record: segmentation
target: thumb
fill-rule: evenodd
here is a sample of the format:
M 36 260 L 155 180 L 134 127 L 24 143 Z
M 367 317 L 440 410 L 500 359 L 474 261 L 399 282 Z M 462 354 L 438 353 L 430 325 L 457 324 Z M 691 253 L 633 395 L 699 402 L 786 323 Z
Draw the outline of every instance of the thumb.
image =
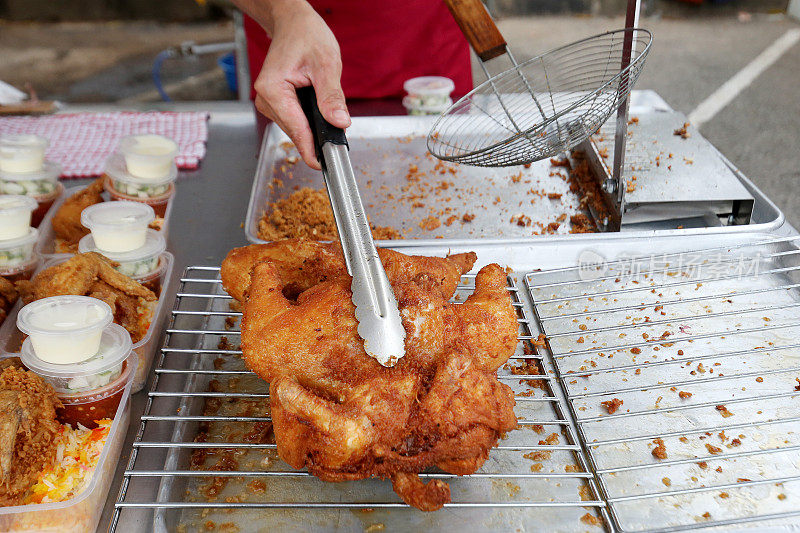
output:
M 350 126 L 351 122 L 350 116 L 347 108 L 344 95 L 340 83 L 339 76 L 330 75 L 334 73 L 328 73 L 313 81 L 317 97 L 318 106 L 323 116 L 328 122 L 337 127 L 344 129 Z

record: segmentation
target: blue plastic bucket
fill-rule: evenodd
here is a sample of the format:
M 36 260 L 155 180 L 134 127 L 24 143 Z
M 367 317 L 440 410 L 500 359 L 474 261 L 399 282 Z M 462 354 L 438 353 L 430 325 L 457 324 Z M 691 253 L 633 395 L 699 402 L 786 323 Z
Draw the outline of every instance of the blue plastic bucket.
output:
M 238 93 L 238 85 L 236 73 L 236 65 L 235 56 L 233 52 L 221 56 L 217 60 L 218 64 L 224 72 L 229 89 L 234 93 Z

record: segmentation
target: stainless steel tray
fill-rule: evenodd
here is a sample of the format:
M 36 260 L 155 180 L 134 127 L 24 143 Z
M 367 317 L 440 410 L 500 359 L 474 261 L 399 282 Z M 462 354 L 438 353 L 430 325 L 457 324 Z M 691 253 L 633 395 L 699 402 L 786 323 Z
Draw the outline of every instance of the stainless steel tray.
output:
M 560 237 L 522 244 L 472 243 L 468 245 L 406 247 L 403 252 L 435 255 L 468 250 L 477 251 L 480 265 L 497 261 L 513 268 L 508 280 L 519 312 L 521 346 L 515 358 L 534 357 L 541 365 L 546 386 L 531 397 L 518 396 L 517 414 L 528 423 L 502 441 L 478 475 L 451 480 L 455 503 L 431 515 L 402 506 L 382 480 L 327 485 L 301 472 L 292 472 L 276 458 L 273 444 L 193 441 L 200 423 L 223 424 L 243 432 L 262 419 L 266 387 L 240 366 L 235 312 L 219 286 L 217 268 L 191 267 L 185 274 L 139 432 L 121 490 L 114 522 L 171 530 L 181 523 L 189 530 L 209 519 L 218 525 L 230 522 L 247 531 L 268 527 L 303 530 L 421 529 L 450 530 L 455 528 L 581 530 L 590 528 L 580 518 L 590 511 L 607 529 L 622 531 L 753 528 L 795 524 L 800 516 L 800 466 L 798 462 L 800 410 L 800 345 L 798 236 L 724 233 L 687 239 L 683 236 L 603 235 Z M 235 449 L 243 472 L 206 471 L 189 468 L 192 450 Z M 225 397 L 226 406 L 213 416 L 241 416 L 231 408 L 240 400 L 253 403 L 249 418 L 217 418 L 201 414 L 205 400 Z M 198 497 L 199 488 L 216 477 L 232 478 L 212 505 Z M 531 357 L 522 354 L 522 344 L 542 332 L 548 335 L 548 348 Z M 518 381 L 542 376 L 511 376 L 506 369 L 500 375 L 519 395 L 526 390 Z M 561 433 L 559 445 L 550 448 L 537 442 L 552 432 Z M 623 401 L 618 412 L 609 415 L 600 403 L 617 398 Z M 651 452 L 662 437 L 668 457 L 657 460 Z M 553 452 L 537 462 L 522 457 L 532 450 Z M 470 277 L 465 277 L 459 292 L 469 293 Z M 217 346 L 222 335 L 230 338 L 232 346 Z M 263 480 L 263 492 L 253 490 L 253 480 Z M 215 377 L 221 384 L 209 393 L 209 381 Z M 528 428 L 542 422 L 543 435 Z M 542 463 L 542 471 L 530 472 L 534 462 Z
M 444 238 L 448 243 L 467 243 L 469 239 L 489 239 L 499 242 L 521 242 L 529 240 L 550 223 L 562 218 L 555 235 L 567 234 L 570 228 L 569 216 L 580 212 L 578 195 L 571 193 L 564 177 L 565 169 L 552 166 L 548 160 L 535 163 L 529 167 L 483 168 L 446 164 L 434 169 L 438 161 L 427 154 L 426 137 L 435 117 L 394 116 L 390 117 L 356 117 L 348 131 L 352 158 L 362 196 L 372 223 L 381 226 L 393 226 L 402 232 L 403 240 L 380 242 L 383 246 L 441 245 Z M 306 167 L 302 162 L 288 163 L 286 158 L 297 156 L 295 149 L 285 150 L 289 139 L 278 128 L 271 125 L 265 133 L 251 193 L 245 225 L 246 238 L 251 242 L 265 242 L 258 237 L 258 224 L 268 205 L 287 196 L 300 187 L 324 188 L 321 174 Z M 709 233 L 775 230 L 784 223 L 785 217 L 775 205 L 728 161 L 721 158 L 739 180 L 738 189 L 744 188 L 754 201 L 751 225 L 725 226 L 710 211 L 705 217 L 694 212 L 682 218 L 671 215 L 654 216 L 652 221 L 623 226 L 623 233 L 644 234 L 651 231 L 688 235 Z M 633 91 L 631 115 L 669 111 L 667 104 L 653 91 Z M 434 230 L 423 229 L 419 223 L 433 213 L 442 224 Z M 415 165 L 427 175 L 417 182 L 407 180 L 410 165 Z M 476 216 L 472 223 L 462 224 L 460 219 L 465 212 Z M 529 217 L 531 225 L 520 226 L 516 222 L 520 214 Z M 563 194 L 560 200 L 550 200 L 545 194 L 550 192 Z M 451 215 L 457 219 L 450 225 L 444 224 Z M 422 203 L 425 207 L 412 208 L 415 201 Z M 685 172 L 691 172 L 694 167 L 685 165 Z

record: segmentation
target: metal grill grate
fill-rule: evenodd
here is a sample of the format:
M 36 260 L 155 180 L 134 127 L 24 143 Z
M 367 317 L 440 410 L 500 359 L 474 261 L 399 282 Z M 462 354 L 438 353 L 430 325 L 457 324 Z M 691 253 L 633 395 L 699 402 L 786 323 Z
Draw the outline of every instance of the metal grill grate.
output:
M 437 513 L 423 513 L 407 507 L 392 493 L 389 481 L 373 480 L 327 484 L 303 471 L 294 471 L 278 459 L 274 443 L 262 440 L 268 419 L 268 386 L 243 366 L 238 347 L 238 321 L 241 313 L 230 309 L 231 299 L 222 291 L 217 267 L 188 267 L 181 282 L 171 320 L 117 502 L 111 530 L 126 531 L 134 524 L 170 531 L 181 525 L 191 530 L 213 523 L 235 525 L 241 531 L 301 524 L 312 530 L 409 527 L 446 530 L 477 525 L 489 530 L 507 530 L 511 523 L 523 528 L 551 524 L 554 529 L 574 529 L 591 522 L 610 523 L 593 474 L 577 438 L 576 427 L 570 422 L 560 387 L 553 385 L 552 364 L 547 355 L 536 355 L 531 342 L 535 338 L 528 321 L 529 304 L 520 298 L 514 280 L 509 277 L 509 290 L 518 313 L 520 344 L 509 365 L 529 370 L 501 369 L 498 377 L 515 391 L 520 429 L 510 432 L 491 453 L 488 462 L 473 476 L 459 477 L 432 470 L 422 476 L 448 479 L 454 501 Z M 473 290 L 475 276 L 464 276 L 453 302 L 463 301 Z
M 800 400 L 800 314 L 797 236 L 684 253 L 644 257 L 617 258 L 604 264 L 595 253 L 590 264 L 529 273 L 526 281 L 538 325 L 547 337 L 545 353 L 552 356 L 571 411 L 615 528 L 624 531 L 668 531 L 758 521 L 784 524 L 800 517 Z

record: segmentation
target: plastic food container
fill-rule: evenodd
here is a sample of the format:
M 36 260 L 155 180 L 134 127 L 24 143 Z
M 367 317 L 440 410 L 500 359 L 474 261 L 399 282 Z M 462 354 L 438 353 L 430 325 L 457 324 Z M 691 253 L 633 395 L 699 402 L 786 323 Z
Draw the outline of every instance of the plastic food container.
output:
M 34 212 L 32 226 L 37 227 L 53 203 L 63 191 L 63 186 L 57 182 L 62 170 L 61 165 L 46 160 L 41 168 L 28 172 L 7 172 L 0 169 L 0 193 L 5 194 L 25 195 L 35 199 L 39 204 L 39 208 Z
M 64 186 L 59 183 L 53 192 L 44 194 L 30 196 L 38 202 L 38 208 L 32 213 L 32 226 L 38 228 L 46 215 L 59 197 L 64 193 Z
M 4 268 L 0 266 L 0 275 L 12 282 L 15 282 L 21 280 L 30 280 L 40 261 L 40 259 L 38 255 L 34 253 L 29 260 L 17 265 Z
M 90 230 L 93 242 L 96 248 L 104 252 L 117 253 L 124 253 L 134 251 L 144 246 L 148 232 L 148 226 L 156 218 L 153 209 L 149 206 L 139 202 L 119 201 L 117 202 L 104 202 L 86 207 L 81 214 L 81 224 Z
M 52 363 L 41 359 L 35 351 L 30 336 L 23 343 L 21 353 L 22 362 L 28 368 L 40 376 L 52 386 L 58 395 L 70 395 L 86 393 L 104 387 L 117 380 L 123 372 L 123 364 L 130 354 L 132 347 L 130 336 L 124 327 L 112 323 L 107 325 L 102 332 L 100 344 L 96 355 L 86 360 L 75 363 L 61 364 Z
M 38 230 L 34 228 L 29 228 L 26 234 L 17 238 L 4 240 L 0 240 L 0 271 L 4 271 L 17 268 L 30 263 L 34 259 L 33 250 L 39 235 Z
M 160 232 L 150 229 L 146 229 L 142 246 L 130 251 L 116 252 L 104 250 L 98 247 L 94 228 L 91 234 L 84 237 L 79 242 L 79 253 L 97 252 L 118 263 L 117 271 L 138 281 L 150 276 L 158 270 L 160 256 L 166 249 L 166 241 Z M 113 202 L 106 205 L 120 204 L 124 202 Z
M 178 153 L 178 146 L 176 142 L 164 136 L 152 134 L 126 136 L 121 139 L 117 151 L 123 156 L 127 173 L 135 177 L 147 180 L 160 180 L 172 173 L 175 166 L 174 160 Z
M 52 218 L 67 198 L 85 188 L 80 186 L 78 187 L 71 187 L 64 192 L 64 195 L 53 204 L 53 208 L 47 214 L 39 228 L 40 238 L 35 248 L 35 252 L 46 260 L 56 257 L 64 257 L 70 253 L 56 250 L 56 237 L 52 227 Z M 174 196 L 172 196 L 167 203 L 164 216 L 155 222 L 160 223 L 161 228 L 159 232 L 166 239 L 168 235 L 169 224 L 168 223 L 174 203 Z
M 104 330 L 113 320 L 112 310 L 104 301 L 85 296 L 64 295 L 40 299 L 26 305 L 19 311 L 16 322 L 18 329 L 30 337 L 25 342 L 30 343 L 37 357 L 45 362 L 57 364 L 79 363 L 95 357 L 101 345 L 101 340 Z
M 124 442 L 130 419 L 130 391 L 132 383 L 130 373 L 117 408 L 113 415 L 113 421 L 106 441 L 92 476 L 84 490 L 79 494 L 68 500 L 61 502 L 16 506 L 0 507 L 0 531 L 16 532 L 71 533 L 82 533 L 96 530 L 108 495 Z M 135 355 L 131 355 L 130 367 L 136 366 Z
M 105 189 L 108 193 L 111 199 L 118 201 L 120 200 L 138 202 L 144 203 L 152 207 L 156 215 L 161 217 L 166 218 L 166 212 L 170 202 L 175 193 L 175 187 L 174 183 L 169 183 L 164 193 L 156 196 L 134 196 L 121 192 L 115 188 L 114 180 L 108 175 L 104 183 Z
M 16 239 L 27 235 L 31 226 L 31 220 L 32 212 L 36 209 L 38 205 L 36 201 L 26 196 L 18 195 L 0 195 L 0 241 L 5 240 Z
M 45 151 L 50 143 L 46 138 L 31 134 L 19 134 L 15 135 L 7 135 L 0 137 L 0 172 L 7 173 L 29 173 L 41 170 L 44 163 Z
M 414 108 L 434 108 L 444 110 L 452 104 L 450 96 L 455 87 L 454 82 L 450 79 L 446 77 L 434 76 L 424 76 L 405 80 L 403 88 L 409 94 L 404 100 L 404 104 L 407 108 L 410 106 Z M 408 102 L 406 106 L 406 98 Z
M 427 106 L 421 105 L 416 101 L 407 96 L 402 99 L 402 105 L 406 108 L 409 115 L 438 115 L 446 111 L 452 104 L 452 100 L 448 97 L 442 105 Z
M 133 378 L 132 392 L 138 392 L 144 387 L 154 355 L 159 349 L 160 334 L 168 312 L 170 302 L 161 294 L 154 310 L 149 328 L 139 342 L 133 344 L 132 350 L 137 356 L 138 362 Z M 20 310 L 19 302 L 12 310 L 5 322 L 0 327 L 0 351 L 13 352 L 19 351 L 22 341 L 22 336 L 16 325 L 16 318 Z M 168 287 L 171 281 L 174 265 L 174 256 L 168 252 L 161 253 L 159 270 L 157 272 L 157 277 L 151 281 L 159 287 Z M 68 259 L 69 255 L 54 256 L 45 261 L 36 269 L 37 273 L 50 267 L 61 263 Z M 153 290 L 158 295 L 160 291 Z

